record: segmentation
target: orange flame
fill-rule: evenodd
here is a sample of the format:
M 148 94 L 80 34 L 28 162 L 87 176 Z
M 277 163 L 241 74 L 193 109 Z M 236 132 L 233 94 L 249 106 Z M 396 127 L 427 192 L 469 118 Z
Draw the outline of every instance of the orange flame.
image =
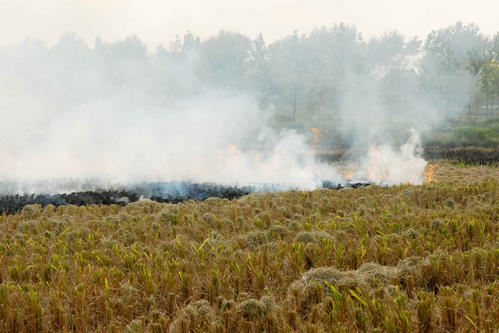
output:
M 373 143 L 374 144 L 371 144 L 368 150 L 369 153 L 372 154 L 379 154 L 380 152 L 380 151 L 377 146 L 377 145 Z
M 356 163 L 355 163 L 344 167 L 345 168 L 340 169 L 340 171 L 343 176 L 346 180 L 351 180 L 356 172 L 358 168 L 358 164 Z
M 316 149 L 316 145 L 319 143 L 323 136 L 321 132 L 320 132 L 318 128 L 313 128 L 315 127 L 311 128 L 311 129 L 313 133 L 313 143 L 311 147 L 311 150 L 315 150 Z
M 239 149 L 238 149 L 237 145 L 231 144 L 228 145 L 228 150 L 232 153 L 239 153 Z
M 434 175 L 434 170 L 440 165 L 436 164 L 428 164 L 425 168 L 423 176 L 424 176 L 424 182 L 427 184 L 433 182 L 438 182 Z

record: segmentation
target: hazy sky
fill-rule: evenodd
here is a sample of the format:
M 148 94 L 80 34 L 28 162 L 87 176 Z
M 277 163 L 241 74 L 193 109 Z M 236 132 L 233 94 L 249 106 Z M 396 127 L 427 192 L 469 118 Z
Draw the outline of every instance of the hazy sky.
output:
M 73 32 L 92 44 L 97 34 L 105 40 L 115 40 L 134 34 L 138 36 L 153 47 L 161 44 L 166 45 L 178 35 L 182 36 L 188 30 L 204 38 L 214 35 L 221 29 L 236 31 L 253 37 L 261 32 L 267 41 L 272 41 L 295 30 L 302 34 L 320 26 L 331 26 L 335 23 L 343 22 L 356 25 L 366 38 L 395 28 L 406 35 L 424 38 L 431 30 L 446 26 L 460 20 L 465 23 L 476 22 L 484 33 L 491 34 L 499 31 L 499 0 L 493 0 L 326 0 L 253 0 L 249 1 L 231 0 L 40 0 L 0 0 L 0 45 L 29 38 L 40 39 L 51 45 L 64 33 Z

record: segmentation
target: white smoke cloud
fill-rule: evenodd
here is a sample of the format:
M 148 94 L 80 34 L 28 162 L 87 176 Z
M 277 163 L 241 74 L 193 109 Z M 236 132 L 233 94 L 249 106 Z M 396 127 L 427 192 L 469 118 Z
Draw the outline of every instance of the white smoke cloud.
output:
M 176 84 L 162 84 L 162 79 L 152 70 L 145 71 L 132 57 L 113 67 L 99 59 L 70 53 L 70 57 L 58 55 L 50 57 L 35 45 L 31 45 L 28 58 L 22 58 L 22 52 L 5 48 L 0 55 L 8 59 L 0 63 L 0 134 L 0 192 L 64 192 L 101 187 L 110 187 L 145 181 L 177 181 L 212 182 L 230 185 L 276 184 L 279 189 L 313 189 L 321 187 L 324 180 L 340 184 L 348 182 L 335 166 L 318 161 L 305 135 L 294 130 L 274 130 L 269 125 L 269 110 L 260 108 L 258 101 L 250 94 L 237 89 L 200 86 L 192 58 L 170 64 L 168 75 Z M 399 149 L 384 144 L 360 158 L 353 180 L 390 184 L 409 183 L 420 184 L 426 162 L 417 155 L 418 135 L 414 132 L 408 143 Z M 351 115 L 349 128 L 366 138 L 360 129 L 367 119 Z M 375 116 L 376 107 L 371 106 L 371 126 L 380 134 L 383 125 Z M 71 57 L 81 57 L 73 62 L 65 63 Z M 92 62 L 90 66 L 83 66 L 84 61 Z M 366 98 L 366 102 L 372 102 L 374 98 Z
M 221 151 L 221 171 L 224 179 L 218 179 L 218 181 L 244 185 L 264 183 L 277 184 L 284 188 L 315 189 L 321 187 L 324 180 L 342 182 L 342 178 L 333 166 L 317 161 L 311 148 L 306 142 L 306 137 L 293 130 L 285 130 L 280 133 L 274 133 L 268 130 L 266 134 L 259 138 L 269 146 L 270 151 L 266 153 L 259 150 L 253 150 L 242 152 L 235 146 L 230 146 L 228 151 Z
M 35 106 L 18 108 L 18 113 L 2 129 L 4 134 L 0 150 L 3 162 L 0 166 L 0 180 L 26 183 L 44 179 L 69 179 L 59 184 L 63 187 L 70 183 L 77 187 L 75 178 L 84 183 L 86 179 L 99 179 L 98 184 L 103 180 L 111 184 L 119 184 L 142 181 L 160 181 L 183 180 L 243 185 L 267 183 L 278 184 L 284 188 L 314 189 L 320 187 L 324 179 L 339 181 L 340 177 L 332 167 L 316 161 L 305 136 L 293 130 L 285 130 L 279 133 L 267 127 L 255 99 L 242 94 L 212 92 L 180 103 L 168 110 L 122 112 L 111 105 L 103 103 L 86 104 L 68 112 L 58 112 L 50 118 L 32 116 L 37 114 Z M 24 124 L 22 118 L 32 119 Z M 32 186 L 37 192 L 41 189 Z M 58 191 L 56 186 L 51 192 Z
M 421 142 L 419 134 L 416 130 L 411 130 L 411 135 L 407 143 L 401 146 L 399 151 L 395 150 L 391 147 L 387 145 L 382 145 L 379 147 L 372 145 L 368 151 L 367 155 L 361 160 L 361 168 L 355 173 L 354 178 L 359 179 L 366 179 L 375 183 L 394 185 L 408 183 L 418 185 L 423 184 L 423 175 L 427 162 L 420 156 Z
M 210 93 L 182 103 L 169 110 L 156 110 L 145 113 L 139 111 L 123 114 L 109 105 L 101 104 L 84 105 L 74 112 L 62 112 L 49 119 L 41 118 L 36 122 L 19 123 L 16 127 L 5 127 L 0 153 L 4 158 L 0 168 L 0 178 L 4 183 L 3 192 L 46 192 L 51 193 L 93 189 L 100 187 L 112 187 L 144 181 L 175 181 L 211 182 L 239 186 L 265 184 L 273 184 L 275 189 L 302 189 L 309 190 L 320 188 L 325 180 L 340 184 L 348 182 L 338 171 L 335 166 L 317 161 L 315 154 L 305 136 L 293 130 L 275 131 L 267 127 L 255 100 L 245 95 Z M 426 162 L 417 155 L 416 149 L 419 144 L 419 136 L 414 131 L 409 141 L 397 151 L 386 145 L 371 150 L 363 157 L 352 181 L 372 182 L 389 185 L 404 183 L 420 184 Z M 28 118 L 32 110 L 21 108 Z M 10 181 L 11 189 L 7 191 L 6 186 Z

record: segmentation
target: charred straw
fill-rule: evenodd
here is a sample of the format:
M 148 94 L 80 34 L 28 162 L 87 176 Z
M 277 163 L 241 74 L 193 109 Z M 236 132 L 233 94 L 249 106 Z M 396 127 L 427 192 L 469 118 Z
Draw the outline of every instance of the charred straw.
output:
M 114 190 L 113 189 L 107 190 L 98 189 L 91 191 L 77 191 L 69 193 L 45 194 L 0 194 L 0 213 L 14 213 L 22 210 L 25 206 L 33 204 L 38 204 L 44 207 L 48 205 L 60 206 L 69 205 L 75 205 L 79 206 L 90 205 L 109 205 L 113 204 L 125 206 L 128 203 L 138 201 L 142 199 L 148 199 L 159 202 L 172 203 L 177 203 L 189 200 L 204 200 L 210 197 L 226 198 L 232 200 L 254 192 L 278 191 L 280 187 L 274 184 L 263 184 L 256 186 L 232 186 L 209 183 L 167 182 L 157 182 L 153 183 L 146 183 L 136 184 L 126 189 Z M 341 184 L 329 181 L 322 181 L 322 188 L 334 189 L 338 190 L 345 187 L 357 188 L 362 186 L 366 186 L 372 184 L 360 182 Z

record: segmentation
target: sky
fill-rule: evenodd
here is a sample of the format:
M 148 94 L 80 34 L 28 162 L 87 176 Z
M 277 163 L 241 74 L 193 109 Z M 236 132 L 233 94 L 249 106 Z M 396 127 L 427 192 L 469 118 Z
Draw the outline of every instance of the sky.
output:
M 395 29 L 410 37 L 417 36 L 423 40 L 432 30 L 444 27 L 459 21 L 478 24 L 484 34 L 491 35 L 499 31 L 499 0 L 418 0 L 253 0 L 249 1 L 233 0 L 23 0 L 0 0 L 0 45 L 21 41 L 25 39 L 38 39 L 52 46 L 63 34 L 74 33 L 92 45 L 97 35 L 108 42 L 136 35 L 151 47 L 162 45 L 166 46 L 178 36 L 183 36 L 188 30 L 204 39 L 212 36 L 222 29 L 239 32 L 253 38 L 261 32 L 267 42 L 271 42 L 295 31 L 306 33 L 317 27 L 330 26 L 341 22 L 355 25 L 366 39 Z

